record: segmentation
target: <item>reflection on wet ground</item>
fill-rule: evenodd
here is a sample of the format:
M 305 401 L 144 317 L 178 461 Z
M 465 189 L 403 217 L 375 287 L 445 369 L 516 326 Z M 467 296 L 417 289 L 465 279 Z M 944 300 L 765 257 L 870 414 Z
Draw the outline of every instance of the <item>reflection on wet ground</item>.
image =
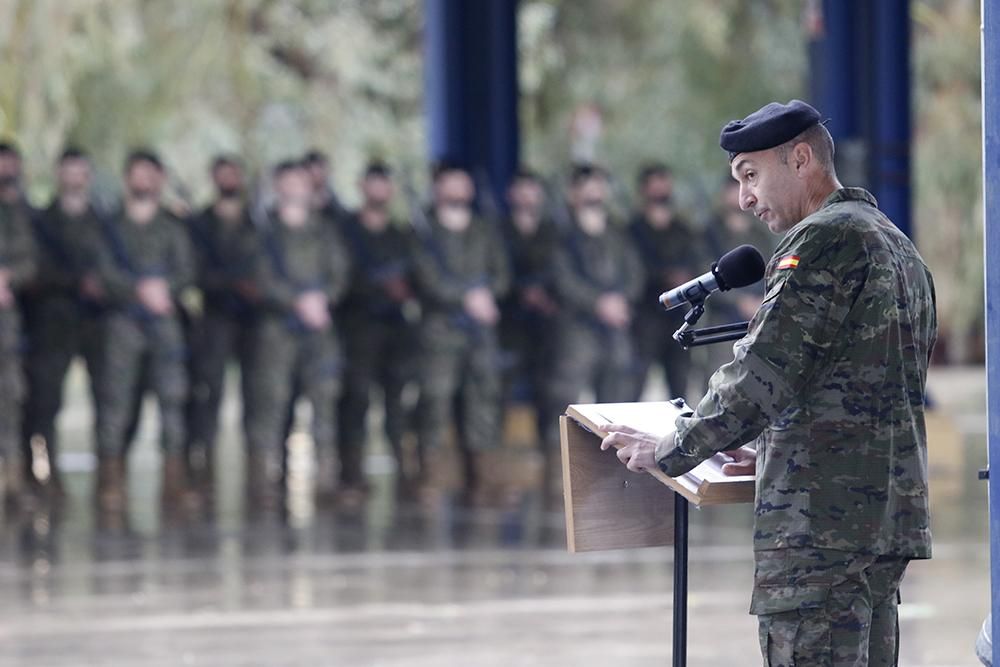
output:
M 221 444 L 216 507 L 200 516 L 179 520 L 159 516 L 158 469 L 152 423 L 146 424 L 131 464 L 131 511 L 123 521 L 104 522 L 92 512 L 86 402 L 74 383 L 71 406 L 63 420 L 69 501 L 62 510 L 5 517 L 0 537 L 0 665 L 156 665 L 664 665 L 670 659 L 671 551 L 666 548 L 586 554 L 566 554 L 563 516 L 533 497 L 510 511 L 472 511 L 449 503 L 430 511 L 396 502 L 392 473 L 378 447 L 368 461 L 375 487 L 370 501 L 357 513 L 314 507 L 304 493 L 284 516 L 248 516 L 242 507 L 242 460 L 234 406 L 226 406 L 230 436 Z M 954 415 L 958 431 L 949 437 L 946 426 L 932 441 L 935 559 L 912 565 L 903 589 L 901 665 L 974 665 L 973 641 L 989 604 L 985 485 L 975 479 L 985 460 L 982 379 L 976 369 L 934 374 L 937 401 Z M 723 507 L 691 512 L 690 665 L 758 665 L 755 620 L 746 614 L 751 573 L 750 507 Z

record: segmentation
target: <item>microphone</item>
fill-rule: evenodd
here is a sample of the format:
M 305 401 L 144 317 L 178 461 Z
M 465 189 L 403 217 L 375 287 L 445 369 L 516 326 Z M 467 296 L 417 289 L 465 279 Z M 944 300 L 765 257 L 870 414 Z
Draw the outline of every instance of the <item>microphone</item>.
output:
M 688 282 L 660 295 L 659 300 L 664 309 L 671 310 L 686 303 L 699 303 L 715 291 L 725 291 L 754 284 L 763 278 L 765 270 L 765 261 L 761 254 L 753 245 L 742 245 L 728 252 L 713 264 L 710 271 Z

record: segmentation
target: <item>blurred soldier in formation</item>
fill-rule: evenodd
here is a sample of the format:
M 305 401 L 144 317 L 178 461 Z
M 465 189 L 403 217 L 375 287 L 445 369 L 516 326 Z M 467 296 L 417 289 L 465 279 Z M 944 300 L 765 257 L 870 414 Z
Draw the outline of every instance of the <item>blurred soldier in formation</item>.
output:
M 657 300 L 660 294 L 695 277 L 704 263 L 702 242 L 688 221 L 677 211 L 673 201 L 673 179 L 671 171 L 665 164 L 648 164 L 639 171 L 637 182 L 640 205 L 629 226 L 629 232 L 643 264 L 646 280 L 636 312 L 633 329 L 637 350 L 636 385 L 633 396 L 636 401 L 640 397 L 653 364 L 659 364 L 663 369 L 670 397 L 686 397 L 691 369 L 691 356 L 671 336 L 683 324 L 684 310 L 665 311 Z
M 241 365 L 242 405 L 246 406 L 248 378 L 253 371 L 249 364 L 249 332 L 252 328 L 255 304 L 251 281 L 257 234 L 248 214 L 244 169 L 239 159 L 233 156 L 218 156 L 211 166 L 211 177 L 217 194 L 213 202 L 187 222 L 194 252 L 197 285 L 201 293 L 201 312 L 191 319 L 189 333 L 191 387 L 187 412 L 187 465 L 192 480 L 201 491 L 211 496 L 214 465 L 214 452 L 227 363 L 234 358 Z
M 21 188 L 21 157 L 17 147 L 3 142 L 0 146 L 0 248 L 4 249 L 0 257 L 0 455 L 3 468 L 0 472 L 0 481 L 3 485 L 4 500 L 9 504 L 18 502 L 24 489 L 25 464 L 21 457 L 19 444 L 21 433 L 22 409 L 25 396 L 25 387 L 21 359 L 21 315 L 18 309 L 17 292 L 33 278 L 36 267 L 35 250 L 30 227 L 31 210 L 23 196 Z
M 554 256 L 553 266 L 555 290 L 561 305 L 555 329 L 554 359 L 548 390 L 548 404 L 543 441 L 546 448 L 546 478 L 551 493 L 562 487 L 558 455 L 558 416 L 567 405 L 579 400 L 583 391 L 593 390 L 598 402 L 624 402 L 634 398 L 634 351 L 631 333 L 633 306 L 643 287 L 642 263 L 624 229 L 612 220 L 607 210 L 608 180 L 606 172 L 598 166 L 583 164 L 573 169 L 569 199 L 573 224 Z
M 191 246 L 183 228 L 160 207 L 159 194 L 162 188 L 164 168 L 157 154 L 141 149 L 130 154 L 125 165 L 125 195 L 121 213 L 103 225 L 97 267 L 110 310 L 107 316 L 100 381 L 97 437 L 99 464 L 97 493 L 99 505 L 104 511 L 119 512 L 125 509 L 125 453 L 130 419 L 135 405 L 145 390 L 152 389 L 159 401 L 161 443 L 164 457 L 161 493 L 165 508 L 175 508 L 193 501 L 188 493 L 184 455 L 184 405 L 187 395 L 186 349 L 183 331 L 175 303 L 180 292 L 195 280 Z
M 360 183 L 362 202 L 360 208 L 342 219 L 342 236 L 352 259 L 352 271 L 348 291 L 336 314 L 345 347 L 345 383 L 340 405 L 340 479 L 339 500 L 346 505 L 357 505 L 367 491 L 362 472 L 362 456 L 366 433 L 366 421 L 372 389 L 380 388 L 383 396 L 385 433 L 397 461 L 400 489 L 405 492 L 411 491 L 417 473 L 404 458 L 403 441 L 407 426 L 407 413 L 404 403 L 404 388 L 413 377 L 415 331 L 407 316 L 414 299 L 411 283 L 410 255 L 412 243 L 408 229 L 392 220 L 390 208 L 395 190 L 391 170 L 383 162 L 372 162 L 367 166 Z
M 544 390 L 552 356 L 552 334 L 554 319 L 558 309 L 553 292 L 551 269 L 553 256 L 558 239 L 555 225 L 545 215 L 545 193 L 538 175 L 526 169 L 515 174 L 508 191 L 509 216 L 502 221 L 501 230 L 509 258 L 512 272 L 512 289 L 501 302 L 500 334 L 506 369 L 505 398 L 530 403 L 534 409 L 537 433 L 541 433 L 541 419 L 544 414 Z
M 25 364 L 29 390 L 25 409 L 23 446 L 30 480 L 56 499 L 63 495 L 63 484 L 58 462 L 56 419 L 62 407 L 64 381 L 72 360 L 79 355 L 86 361 L 92 397 L 96 406 L 103 341 L 102 321 L 104 296 L 95 262 L 102 225 L 90 201 L 92 166 L 86 153 L 70 148 L 61 155 L 56 171 L 57 191 L 49 206 L 33 218 L 32 230 L 38 253 L 38 273 L 25 292 L 24 303 L 29 344 Z M 35 479 L 33 458 L 44 455 L 48 465 L 47 479 Z
M 706 245 L 709 257 L 717 259 L 730 250 L 744 244 L 750 244 L 757 248 L 766 259 L 771 257 L 776 245 L 776 237 L 768 232 L 765 226 L 760 223 L 751 212 L 741 210 L 739 202 L 739 183 L 727 175 L 719 193 L 715 207 L 705 226 Z M 706 307 L 706 327 L 750 320 L 760 305 L 763 295 L 763 284 L 714 294 Z M 703 347 L 706 359 L 703 391 L 707 391 L 707 382 L 712 373 L 733 358 L 732 344 L 716 344 Z
M 260 247 L 254 267 L 254 282 L 261 299 L 251 343 L 252 373 L 248 383 L 249 402 L 246 420 L 248 447 L 247 492 L 251 506 L 258 509 L 278 509 L 284 497 L 282 485 L 283 446 L 288 407 L 297 386 L 312 405 L 312 433 L 318 457 L 333 451 L 335 444 L 336 401 L 340 380 L 340 357 L 330 311 L 346 289 L 349 271 L 348 260 L 338 233 L 333 224 L 326 224 L 312 211 L 309 173 L 301 162 L 280 163 L 274 173 L 277 204 L 269 224 L 260 234 Z
M 433 206 L 424 237 L 419 240 L 414 256 L 415 285 L 423 307 L 420 337 L 421 394 L 418 409 L 419 444 L 426 458 L 425 500 L 432 503 L 447 491 L 447 472 L 451 467 L 443 447 L 454 422 L 463 466 L 466 499 L 473 504 L 487 503 L 502 491 L 503 475 L 497 462 L 501 392 L 497 327 L 500 317 L 497 301 L 508 289 L 509 271 L 496 230 L 473 214 L 474 185 L 467 171 L 451 164 L 435 169 Z
M 313 209 L 325 220 L 332 223 L 337 223 L 347 215 L 347 211 L 333 190 L 330 183 L 331 175 L 328 156 L 323 152 L 317 149 L 312 149 L 303 157 L 303 163 L 308 173 L 312 190 L 311 201 Z

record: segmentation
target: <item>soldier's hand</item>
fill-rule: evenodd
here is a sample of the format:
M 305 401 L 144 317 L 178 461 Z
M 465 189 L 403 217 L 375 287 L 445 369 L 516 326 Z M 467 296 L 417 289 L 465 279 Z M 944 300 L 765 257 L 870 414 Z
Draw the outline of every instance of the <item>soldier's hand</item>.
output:
M 315 330 L 325 330 L 330 324 L 329 302 L 325 294 L 317 289 L 302 293 L 295 302 L 295 311 L 300 320 L 309 328 Z
M 491 326 L 495 324 L 499 321 L 500 313 L 492 294 L 487 287 L 477 287 L 467 291 L 464 297 L 464 309 L 468 315 L 481 324 Z
M 554 315 L 558 310 L 558 306 L 543 287 L 536 285 L 532 285 L 522 289 L 521 294 L 521 301 L 529 308 L 548 316 Z
M 80 283 L 80 294 L 87 299 L 98 302 L 103 301 L 105 295 L 102 283 L 96 275 L 91 273 L 83 276 Z
M 169 285 L 164 278 L 155 277 L 140 279 L 135 288 L 136 296 L 142 306 L 155 315 L 167 315 L 173 312 L 174 305 L 170 292 Z
M 624 296 L 618 293 L 607 293 L 599 297 L 595 305 L 595 312 L 600 321 L 606 325 L 614 329 L 623 329 L 628 326 L 630 319 L 630 311 L 629 306 Z
M 725 456 L 729 457 L 732 461 L 724 464 L 722 468 L 722 472 L 727 475 L 733 476 L 754 475 L 756 471 L 756 461 L 757 455 L 755 450 L 746 446 L 739 448 L 740 449 L 723 452 Z
M 600 426 L 601 430 L 609 434 L 601 442 L 601 449 L 606 450 L 612 447 L 617 448 L 617 457 L 630 470 L 634 472 L 643 472 L 656 469 L 655 449 L 660 440 L 659 436 L 634 429 L 624 425 L 611 424 Z
M 405 303 L 413 298 L 413 293 L 405 279 L 399 276 L 386 280 L 384 284 L 384 288 L 389 298 L 395 303 Z

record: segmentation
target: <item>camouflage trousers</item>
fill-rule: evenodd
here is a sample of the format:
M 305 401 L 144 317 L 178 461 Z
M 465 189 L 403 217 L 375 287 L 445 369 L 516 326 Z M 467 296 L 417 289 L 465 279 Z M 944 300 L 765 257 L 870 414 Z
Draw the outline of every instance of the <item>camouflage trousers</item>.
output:
M 335 441 L 336 417 L 335 403 L 340 387 L 340 357 L 336 338 L 331 331 L 324 332 L 293 330 L 285 318 L 265 315 L 255 324 L 251 336 L 250 369 L 247 375 L 248 404 L 245 409 L 246 438 L 249 449 L 276 459 L 282 456 L 289 406 L 297 390 L 310 401 L 312 412 L 311 430 L 317 452 L 332 452 Z
M 559 417 L 568 405 L 579 401 L 583 391 L 593 390 L 596 402 L 626 402 L 634 399 L 635 375 L 635 360 L 633 343 L 628 331 L 612 331 L 585 324 L 563 324 L 555 331 L 553 364 L 546 392 L 546 407 L 542 425 L 542 441 L 547 448 L 558 449 L 559 439 Z
M 755 552 L 755 573 L 751 612 L 758 616 L 760 645 L 765 667 L 882 667 L 898 665 L 898 617 L 899 587 L 908 563 L 905 558 L 875 556 L 825 549 L 792 548 Z
M 100 379 L 98 388 L 97 435 L 98 453 L 106 458 L 124 455 L 128 443 L 130 426 L 136 413 L 137 402 L 146 390 L 152 390 L 157 397 L 159 410 L 161 447 L 166 454 L 181 454 L 184 444 L 184 405 L 187 393 L 186 349 L 182 326 L 172 317 L 151 318 L 113 312 L 106 320 Z
M 383 321 L 365 317 L 362 321 L 347 320 L 343 329 L 345 352 L 344 390 L 339 403 L 340 438 L 338 442 L 341 467 L 341 481 L 347 484 L 359 484 L 362 480 L 362 453 L 366 437 L 366 422 L 372 390 L 377 387 L 382 390 L 384 409 L 384 430 L 397 461 L 402 461 L 402 441 L 408 425 L 408 417 L 403 395 L 406 385 L 415 378 L 414 365 L 415 331 L 403 322 Z
M 24 413 L 23 440 L 26 456 L 31 457 L 30 439 L 39 435 L 44 441 L 50 458 L 58 452 L 56 425 L 56 419 L 62 407 L 64 379 L 74 358 L 79 355 L 84 359 L 89 374 L 91 395 L 95 405 L 97 401 L 103 340 L 103 322 L 101 316 L 84 314 L 80 305 L 74 298 L 51 298 L 33 305 L 26 322 L 29 344 L 25 362 L 28 390 Z
M 16 453 L 20 434 L 20 427 L 22 415 L 22 406 L 25 395 L 25 387 L 20 352 L 20 317 L 15 308 L 0 310 L 0 460 Z
M 250 352 L 249 324 L 241 318 L 208 309 L 202 317 L 192 323 L 189 332 L 190 366 L 190 394 L 187 405 L 187 446 L 189 450 L 196 449 L 213 450 L 219 427 L 219 416 L 227 364 L 234 358 L 240 363 L 241 375 L 242 405 L 247 406 L 248 398 L 250 366 L 247 362 Z
M 470 332 L 461 331 L 439 321 L 425 322 L 421 332 L 420 387 L 418 438 L 421 449 L 428 455 L 444 444 L 451 425 L 455 422 L 460 446 L 467 451 L 482 451 L 495 449 L 499 445 L 500 431 L 501 378 L 498 340 L 494 329 L 482 327 Z

